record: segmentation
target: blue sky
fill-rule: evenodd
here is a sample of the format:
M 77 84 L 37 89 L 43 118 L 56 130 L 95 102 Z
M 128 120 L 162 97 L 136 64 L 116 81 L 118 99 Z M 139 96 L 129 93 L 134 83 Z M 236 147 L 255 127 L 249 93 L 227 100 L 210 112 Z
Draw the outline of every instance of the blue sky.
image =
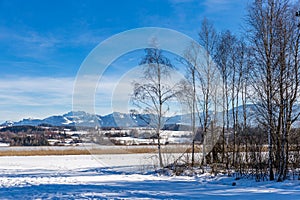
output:
M 157 0 L 134 0 L 130 1 L 114 0 L 107 1 L 95 0 L 48 0 L 28 0 L 24 1 L 16 0 L 0 0 L 0 119 L 0 123 L 7 120 L 19 120 L 23 118 L 42 118 L 52 115 L 65 113 L 72 110 L 72 100 L 73 84 L 78 70 L 82 62 L 93 48 L 104 40 L 115 34 L 131 29 L 143 27 L 160 27 L 174 29 L 196 39 L 201 20 L 206 17 L 213 22 L 218 31 L 229 29 L 234 32 L 239 33 L 243 17 L 246 13 L 247 0 L 167 0 L 163 1 Z M 106 114 L 110 112 L 108 95 L 110 95 L 108 86 L 105 91 L 100 92 L 105 100 L 99 102 L 98 114 Z M 107 85 L 114 85 L 114 73 L 118 72 L 116 67 L 105 77 Z M 119 67 L 125 67 L 128 57 L 124 56 L 124 59 L 119 59 L 114 64 Z

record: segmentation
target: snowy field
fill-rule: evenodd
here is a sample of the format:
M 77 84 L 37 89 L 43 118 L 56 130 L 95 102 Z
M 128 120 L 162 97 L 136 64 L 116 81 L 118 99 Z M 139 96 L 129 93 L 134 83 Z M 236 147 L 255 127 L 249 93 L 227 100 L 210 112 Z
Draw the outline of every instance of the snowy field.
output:
M 88 155 L 76 156 L 41 156 L 19 157 L 0 157 L 0 199 L 275 199 L 300 199 L 300 181 L 287 181 L 283 183 L 269 182 L 256 182 L 253 180 L 241 180 L 235 181 L 233 177 L 221 176 L 212 177 L 209 175 L 203 175 L 195 177 L 181 176 L 182 177 L 168 176 L 161 176 L 153 172 L 147 165 L 151 165 L 151 155 L 145 154 L 121 154 L 117 155 L 100 155 L 96 157 Z M 236 186 L 232 186 L 232 182 L 236 182 Z

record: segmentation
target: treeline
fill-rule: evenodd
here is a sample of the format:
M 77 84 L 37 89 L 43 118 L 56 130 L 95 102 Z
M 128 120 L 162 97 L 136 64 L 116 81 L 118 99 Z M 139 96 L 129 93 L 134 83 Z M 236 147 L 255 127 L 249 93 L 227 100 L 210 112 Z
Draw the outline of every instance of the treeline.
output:
M 299 68 L 300 64 L 299 43 L 300 39 L 299 20 L 299 6 L 288 0 L 255 0 L 248 7 L 243 26 L 244 32 L 238 35 L 228 30 L 218 33 L 208 18 L 202 21 L 197 40 L 184 53 L 184 57 L 177 59 L 186 67 L 186 77 L 176 84 L 171 85 L 166 81 L 175 67 L 172 63 L 154 43 L 152 48 L 145 49 L 145 55 L 141 60 L 140 64 L 147 65 L 144 69 L 144 83 L 135 81 L 132 102 L 142 111 L 156 116 L 152 125 L 156 130 L 158 139 L 163 128 L 164 116 L 171 110 L 170 103 L 176 99 L 180 99 L 182 104 L 186 105 L 186 110 L 190 113 L 192 131 L 195 137 L 199 131 L 202 135 L 202 147 L 198 147 L 195 138 L 192 142 L 192 156 L 190 162 L 191 167 L 198 166 L 217 165 L 243 172 L 247 169 L 255 171 L 250 173 L 258 174 L 271 180 L 283 181 L 288 175 L 288 170 L 295 169 L 295 163 L 300 164 L 298 157 L 298 145 L 297 130 L 292 128 L 300 115 L 299 106 Z M 254 112 L 259 126 L 254 128 L 250 121 L 248 103 L 255 106 Z M 161 153 L 161 146 L 158 141 L 158 154 L 160 167 L 164 166 Z M 196 152 L 204 155 L 201 160 L 196 160 L 195 156 Z M 220 110 L 222 111 L 221 119 L 216 115 Z M 238 109 L 239 105 L 243 109 Z
M 241 172 L 246 169 L 256 170 L 256 173 L 267 174 L 268 179 L 281 181 L 287 178 L 289 169 L 295 167 L 294 163 L 299 163 L 297 131 L 291 127 L 298 118 L 300 113 L 297 107 L 299 103 L 299 75 L 300 57 L 299 50 L 300 32 L 297 19 L 298 7 L 288 0 L 281 1 L 277 0 L 256 0 L 248 7 L 248 13 L 244 22 L 245 33 L 241 36 L 235 35 L 228 30 L 220 33 L 216 32 L 213 25 L 207 19 L 203 20 L 199 34 L 199 43 L 210 56 L 204 56 L 205 61 L 199 59 L 199 50 L 196 45 L 192 45 L 186 52 L 185 63 L 187 67 L 187 84 L 184 97 L 190 96 L 189 105 L 194 116 L 191 116 L 192 121 L 199 120 L 201 124 L 201 129 L 207 141 L 203 141 L 203 151 L 204 157 L 200 164 L 222 163 L 229 167 Z M 214 115 L 221 107 L 223 111 L 221 123 L 221 133 L 219 138 L 215 139 L 212 124 L 217 124 L 218 119 Z M 250 103 L 255 105 L 256 119 L 259 124 L 259 128 L 251 128 L 247 108 Z M 204 145 L 215 144 L 211 151 L 207 152 Z M 199 112 L 202 112 L 202 119 L 197 118 Z M 242 110 L 236 109 L 242 104 Z M 215 110 L 211 114 L 209 110 Z
M 200 110 L 203 112 L 202 126 L 203 134 L 214 141 L 209 130 L 209 125 L 217 120 L 213 115 L 209 114 L 208 110 L 222 108 L 223 112 L 222 121 L 222 132 L 216 146 L 202 159 L 202 164 L 207 164 L 210 157 L 214 158 L 216 147 L 221 154 L 221 160 L 211 159 L 215 162 L 219 161 L 237 170 L 255 169 L 257 173 L 268 174 L 268 179 L 281 181 L 287 178 L 288 171 L 295 161 L 295 153 L 298 149 L 293 130 L 292 125 L 298 118 L 300 111 L 296 109 L 299 102 L 299 47 L 300 35 L 296 13 L 299 8 L 290 1 L 268 0 L 257 0 L 250 5 L 244 24 L 245 34 L 241 37 L 233 34 L 229 30 L 218 34 L 211 23 L 207 19 L 203 20 L 199 36 L 200 43 L 212 58 L 206 57 L 207 61 L 200 66 L 187 64 L 189 72 L 195 70 L 195 77 L 189 77 L 189 80 L 197 80 L 195 85 L 190 81 L 192 99 L 196 99 L 194 113 Z M 256 106 L 255 110 L 260 128 L 253 129 L 249 124 L 247 106 L 250 103 Z M 192 48 L 187 51 L 186 61 L 198 64 L 196 51 Z M 242 104 L 242 110 L 235 109 Z M 222 84 L 217 83 L 220 79 Z M 201 84 L 201 88 L 196 86 Z M 297 158 L 296 163 L 300 163 Z
M 46 132 L 42 127 L 32 126 L 17 126 L 13 127 L 9 127 L 3 128 L 0 131 L 0 142 L 7 143 L 11 146 L 47 146 L 49 145 Z
M 50 139 L 55 139 L 60 140 L 62 141 L 66 139 L 71 138 L 71 136 L 66 134 L 65 131 L 65 127 L 58 127 L 46 125 L 46 127 L 44 127 L 44 125 L 37 126 L 33 126 L 28 125 L 24 126 L 17 126 L 5 127 L 0 129 L 0 142 L 7 143 L 11 146 L 46 146 L 50 145 L 48 141 Z M 74 126 L 72 129 L 75 130 Z
M 15 135 L 10 138 L 10 146 L 47 146 L 49 145 L 48 140 L 45 136 L 44 134 L 37 134 L 29 135 L 25 133 L 23 134 L 21 134 Z

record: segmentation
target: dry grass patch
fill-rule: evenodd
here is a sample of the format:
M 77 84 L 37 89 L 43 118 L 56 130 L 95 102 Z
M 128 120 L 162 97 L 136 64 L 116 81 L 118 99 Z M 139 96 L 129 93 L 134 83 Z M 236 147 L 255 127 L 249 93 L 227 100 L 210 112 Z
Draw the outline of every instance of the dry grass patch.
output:
M 83 148 L 70 147 L 70 149 L 66 148 L 58 149 L 49 149 L 45 148 L 45 149 L 38 148 L 26 149 L 22 150 L 22 147 L 16 150 L 17 149 L 9 149 L 0 151 L 0 156 L 36 156 L 59 155 L 87 155 L 92 154 L 96 155 L 107 154 L 134 154 L 153 153 L 157 153 L 157 146 L 153 145 L 154 146 L 107 146 L 102 148 L 100 147 L 93 147 L 85 149 Z M 189 152 L 189 149 L 186 148 L 186 146 L 169 145 L 167 146 L 162 146 L 162 153 L 178 153 Z
M 102 148 L 82 149 L 78 149 L 74 148 L 70 149 L 46 149 L 18 150 L 10 150 L 0 151 L 0 156 L 39 156 L 58 155 L 82 155 L 97 154 L 101 155 L 102 154 L 127 154 L 148 153 L 152 153 L 156 151 L 156 148 L 147 148 L 143 147 L 139 148 L 133 148 L 122 147 L 118 148 L 108 148 L 100 149 Z
M 0 156 L 39 156 L 58 155 L 87 155 L 91 153 L 87 150 L 71 149 L 67 149 L 65 150 L 26 150 L 22 151 L 20 150 L 16 151 L 12 150 L 4 151 L 0 151 Z

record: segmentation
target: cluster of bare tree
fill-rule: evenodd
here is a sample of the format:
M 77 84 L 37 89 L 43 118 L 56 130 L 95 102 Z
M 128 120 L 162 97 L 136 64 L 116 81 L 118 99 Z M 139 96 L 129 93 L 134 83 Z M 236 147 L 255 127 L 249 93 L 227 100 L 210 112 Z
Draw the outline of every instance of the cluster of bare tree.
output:
M 196 142 L 193 138 L 192 145 L 191 166 L 199 165 L 203 166 L 221 164 L 225 169 L 233 168 L 239 172 L 247 174 L 251 173 L 267 175 L 268 179 L 281 181 L 287 178 L 287 172 L 290 167 L 300 167 L 297 157 L 298 147 L 296 129 L 292 128 L 293 123 L 299 118 L 300 112 L 297 108 L 299 95 L 299 67 L 300 62 L 299 53 L 300 32 L 297 21 L 298 9 L 293 3 L 287 0 L 256 0 L 249 7 L 248 14 L 245 21 L 245 33 L 242 37 L 235 35 L 229 31 L 217 33 L 212 23 L 205 18 L 202 22 L 197 44 L 191 44 L 180 61 L 186 68 L 187 73 L 186 78 L 173 87 L 169 87 L 163 84 L 161 80 L 167 78 L 170 71 L 173 67 L 170 60 L 164 56 L 160 50 L 156 48 L 146 50 L 146 55 L 140 64 L 145 64 L 145 79 L 150 80 L 146 83 L 135 83 L 133 99 L 156 117 L 155 127 L 159 139 L 163 122 L 163 116 L 169 110 L 168 101 L 175 97 L 182 96 L 180 98 L 187 106 L 191 115 L 191 131 L 195 135 L 200 132 L 203 136 L 200 148 L 196 148 Z M 248 104 L 255 106 L 255 115 L 258 122 L 258 127 L 252 127 L 249 123 L 249 113 Z M 198 153 L 201 148 L 202 158 L 196 162 L 194 153 Z M 161 156 L 160 143 L 158 147 L 160 167 L 164 166 Z M 221 117 L 217 116 L 218 111 L 222 113 Z
M 258 110 L 261 117 L 261 122 L 266 128 L 268 135 L 268 144 L 269 154 L 268 161 L 271 181 L 274 177 L 273 168 L 275 168 L 278 174 L 278 181 L 285 179 L 287 174 L 289 153 L 290 150 L 289 145 L 290 134 L 293 122 L 298 118 L 299 114 L 294 111 L 294 109 L 299 97 L 299 45 L 300 33 L 297 27 L 296 13 L 297 8 L 292 6 L 288 1 L 280 1 L 270 0 L 268 1 L 256 1 L 250 9 L 249 16 L 247 21 L 249 25 L 249 33 L 248 38 L 252 45 L 253 59 L 254 66 L 251 74 L 253 82 L 255 79 L 255 85 L 252 81 L 253 90 L 251 96 L 255 99 Z

